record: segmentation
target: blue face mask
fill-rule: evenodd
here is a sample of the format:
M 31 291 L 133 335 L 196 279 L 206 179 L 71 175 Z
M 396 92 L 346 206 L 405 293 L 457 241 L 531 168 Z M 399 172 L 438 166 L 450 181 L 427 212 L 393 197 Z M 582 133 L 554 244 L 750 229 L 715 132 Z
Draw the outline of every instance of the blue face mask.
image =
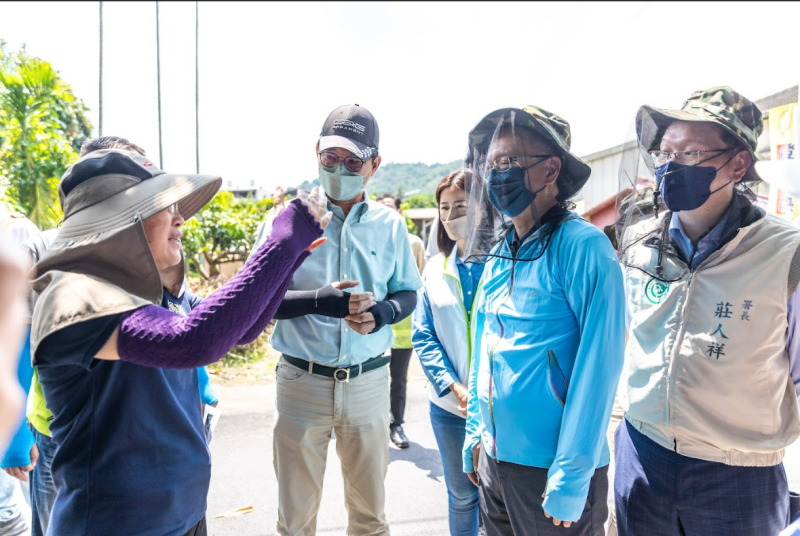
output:
M 496 209 L 505 215 L 512 218 L 517 216 L 533 203 L 537 194 L 544 189 L 547 185 L 534 192 L 528 190 L 525 184 L 526 169 L 515 166 L 505 170 L 491 169 L 487 179 L 488 194 L 489 200 Z M 542 162 L 536 162 L 535 166 Z
M 366 178 L 358 173 L 350 171 L 340 163 L 332 172 L 323 167 L 319 167 L 319 176 L 320 182 L 327 196 L 338 201 L 348 201 L 358 196 L 363 188 Z
M 691 166 L 670 161 L 665 164 L 656 168 L 656 176 L 663 201 L 669 210 L 675 212 L 695 210 L 703 205 L 709 197 L 728 185 L 730 181 L 712 192 L 711 185 L 717 174 L 717 168 L 710 166 Z

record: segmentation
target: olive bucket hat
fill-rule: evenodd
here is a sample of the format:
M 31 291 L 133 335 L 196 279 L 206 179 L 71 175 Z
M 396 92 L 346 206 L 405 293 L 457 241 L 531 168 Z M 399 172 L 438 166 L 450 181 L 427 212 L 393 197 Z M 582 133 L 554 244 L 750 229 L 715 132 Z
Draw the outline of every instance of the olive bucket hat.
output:
M 528 127 L 548 141 L 554 144 L 562 161 L 562 166 L 558 181 L 560 191 L 566 200 L 578 193 L 587 181 L 591 173 L 591 168 L 579 158 L 570 152 L 571 142 L 570 124 L 560 116 L 535 106 L 529 105 L 521 108 L 504 108 L 496 110 L 485 116 L 472 130 L 469 135 L 470 152 L 468 158 L 468 163 L 477 152 L 485 155 L 488 151 L 488 146 L 495 132 L 501 121 L 512 121 L 515 126 Z
M 738 139 L 751 156 L 752 163 L 744 177 L 744 182 L 752 182 L 760 180 L 754 165 L 757 160 L 755 152 L 759 136 L 763 130 L 762 113 L 755 104 L 728 86 L 718 86 L 693 92 L 679 110 L 671 109 L 660 109 L 645 105 L 637 111 L 636 128 L 640 146 L 644 152 L 658 149 L 661 139 L 669 125 L 676 121 L 708 122 L 716 124 Z

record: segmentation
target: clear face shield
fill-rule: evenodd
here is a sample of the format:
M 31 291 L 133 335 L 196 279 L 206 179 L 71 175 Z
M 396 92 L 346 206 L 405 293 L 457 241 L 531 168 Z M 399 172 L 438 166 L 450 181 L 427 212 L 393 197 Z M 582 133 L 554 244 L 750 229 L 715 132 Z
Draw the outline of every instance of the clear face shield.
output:
M 532 128 L 521 123 L 527 119 L 514 110 L 501 110 L 484 119 L 470 134 L 468 155 L 465 161 L 465 175 L 471 178 L 466 186 L 467 197 L 465 255 L 470 262 L 483 262 L 494 257 L 518 261 L 534 261 L 542 256 L 553 233 L 568 213 L 556 203 L 557 186 L 549 179 L 547 170 L 560 165 L 559 151 Z M 515 234 L 515 221 L 526 230 L 521 238 Z
M 711 192 L 704 194 L 700 183 L 713 179 L 715 168 L 706 162 L 726 152 L 724 147 L 708 150 L 662 151 L 661 141 L 668 127 L 675 120 L 666 120 L 660 112 L 643 107 L 639 111 L 624 148 L 619 170 L 616 209 L 618 218 L 614 224 L 615 244 L 620 262 L 625 266 L 641 270 L 651 277 L 664 282 L 671 282 L 683 278 L 689 269 L 686 263 L 679 261 L 680 256 L 670 238 L 669 229 L 672 213 L 665 201 L 664 181 L 686 181 L 684 190 L 692 195 L 690 200 L 668 199 L 673 208 L 687 203 L 702 204 Z
M 726 189 L 734 189 L 734 201 L 740 205 L 755 201 L 755 196 L 748 186 L 759 180 L 751 168 L 744 176 L 734 180 L 728 167 L 738 154 L 749 149 L 726 127 L 683 110 L 660 110 L 643 105 L 638 112 L 621 160 L 616 208 L 618 216 L 615 226 L 618 256 L 624 265 L 642 270 L 654 278 L 667 282 L 683 278 L 689 269 L 689 262 L 671 239 L 669 229 L 674 213 L 699 209 L 711 198 Z M 649 261 L 649 252 L 658 251 L 655 263 Z

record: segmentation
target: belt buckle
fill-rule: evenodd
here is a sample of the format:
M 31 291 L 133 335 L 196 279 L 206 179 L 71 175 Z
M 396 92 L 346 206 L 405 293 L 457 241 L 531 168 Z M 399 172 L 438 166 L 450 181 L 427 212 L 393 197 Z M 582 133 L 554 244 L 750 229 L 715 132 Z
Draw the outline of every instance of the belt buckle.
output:
M 350 368 L 339 368 L 334 371 L 333 376 L 335 380 L 341 383 L 349 383 L 350 375 Z M 340 373 L 344 373 L 344 378 L 340 377 Z

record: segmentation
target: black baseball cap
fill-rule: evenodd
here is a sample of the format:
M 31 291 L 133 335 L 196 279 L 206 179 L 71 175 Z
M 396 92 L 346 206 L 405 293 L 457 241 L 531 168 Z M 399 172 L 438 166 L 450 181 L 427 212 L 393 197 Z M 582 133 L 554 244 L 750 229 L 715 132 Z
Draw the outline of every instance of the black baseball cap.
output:
M 357 104 L 340 106 L 330 113 L 323 126 L 320 134 L 319 145 L 319 151 L 332 148 L 343 148 L 365 160 L 378 156 L 379 136 L 379 128 L 374 116 L 366 109 Z

